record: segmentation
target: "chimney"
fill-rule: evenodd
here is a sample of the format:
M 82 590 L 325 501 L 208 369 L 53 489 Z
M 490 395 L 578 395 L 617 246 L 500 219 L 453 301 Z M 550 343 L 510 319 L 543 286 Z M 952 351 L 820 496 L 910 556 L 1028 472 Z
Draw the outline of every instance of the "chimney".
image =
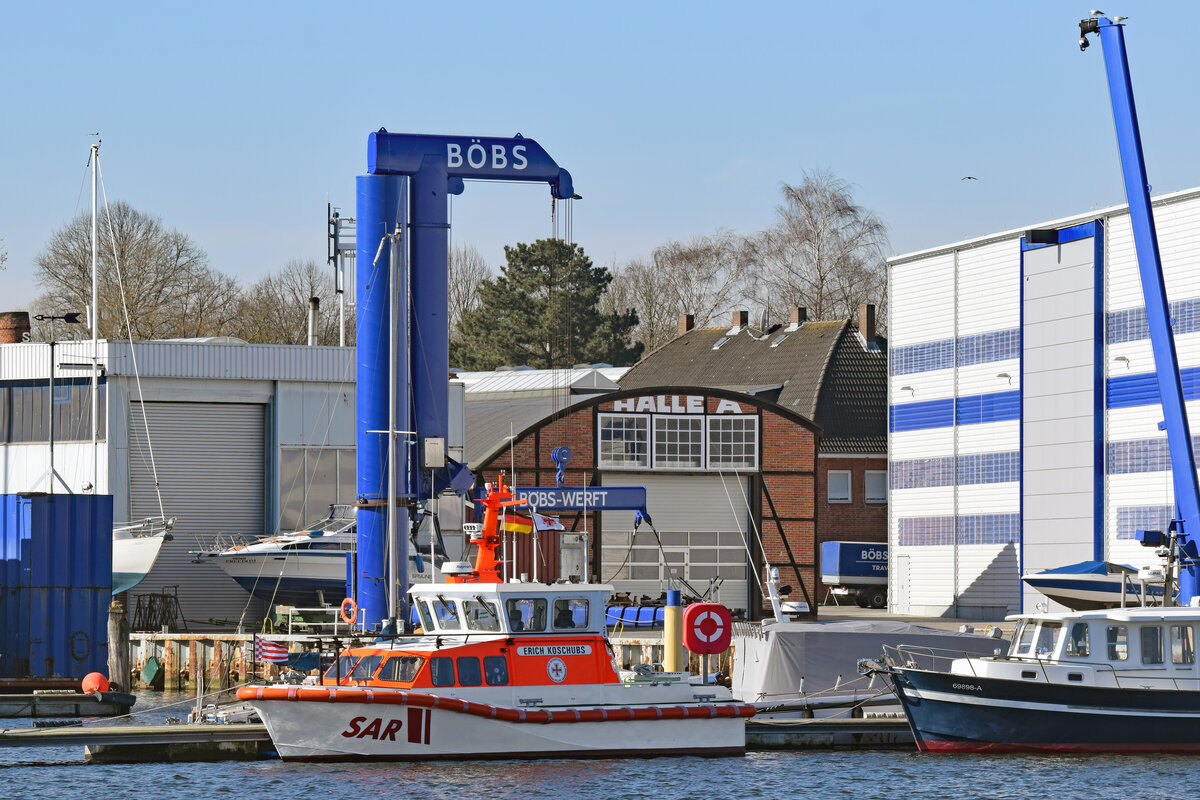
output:
M 875 304 L 861 304 L 858 310 L 858 321 L 859 331 L 865 342 L 869 344 L 875 341 L 876 334 L 875 315 Z
M 0 344 L 20 343 L 26 340 L 26 336 L 30 331 L 30 318 L 28 312 L 21 311 L 17 312 L 8 312 L 0 313 Z
M 310 297 L 309 303 L 308 326 L 308 345 L 314 347 L 317 343 L 318 315 L 319 313 L 319 297 Z
M 807 321 L 807 311 L 805 307 L 792 307 L 790 310 L 790 324 L 798 327 Z
M 682 336 L 693 329 L 695 324 L 695 318 L 693 314 L 680 314 L 678 317 L 678 336 Z
M 741 310 L 737 311 L 734 311 L 732 315 L 732 327 L 735 328 L 744 327 L 748 325 L 748 318 L 749 312 L 746 310 Z

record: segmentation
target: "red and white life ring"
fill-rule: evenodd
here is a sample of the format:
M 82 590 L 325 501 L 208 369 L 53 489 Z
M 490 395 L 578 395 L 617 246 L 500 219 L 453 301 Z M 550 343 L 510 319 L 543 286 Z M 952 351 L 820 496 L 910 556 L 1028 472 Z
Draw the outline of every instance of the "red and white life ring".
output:
M 725 651 L 730 645 L 732 633 L 732 618 L 727 608 L 717 603 L 695 603 L 685 608 L 683 616 L 683 632 L 684 646 L 691 652 L 701 654 L 717 654 Z

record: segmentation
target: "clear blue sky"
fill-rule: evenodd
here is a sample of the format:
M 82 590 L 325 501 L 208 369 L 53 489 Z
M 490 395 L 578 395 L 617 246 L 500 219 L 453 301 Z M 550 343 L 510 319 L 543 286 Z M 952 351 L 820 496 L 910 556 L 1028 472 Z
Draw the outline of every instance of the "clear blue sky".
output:
M 5 8 L 3 113 L 0 117 L 0 233 L 10 258 L 0 277 L 0 311 L 27 307 L 36 295 L 32 261 L 55 229 L 88 206 L 85 166 L 91 130 L 102 132 L 101 162 L 110 199 L 122 199 L 189 234 L 210 256 L 211 265 L 248 283 L 298 257 L 325 261 L 325 198 L 353 213 L 355 176 L 364 172 L 366 135 L 373 130 L 533 137 L 575 177 L 575 238 L 598 263 L 623 263 L 666 241 L 727 228 L 747 234 L 771 224 L 782 182 L 798 182 L 806 169 L 827 168 L 854 185 L 856 199 L 886 221 L 896 254 L 1124 201 L 1099 46 L 1079 53 L 1077 23 L 1089 6 L 1062 2 L 978 3 L 541 3 L 160 3 L 20 3 Z M 1192 4 L 1127 2 L 1106 12 L 1129 15 L 1126 32 L 1151 181 L 1157 194 L 1200 184 L 1198 53 Z M 549 234 L 549 194 L 546 186 L 470 184 L 454 202 L 454 241 L 476 244 L 494 267 L 502 262 L 502 245 Z

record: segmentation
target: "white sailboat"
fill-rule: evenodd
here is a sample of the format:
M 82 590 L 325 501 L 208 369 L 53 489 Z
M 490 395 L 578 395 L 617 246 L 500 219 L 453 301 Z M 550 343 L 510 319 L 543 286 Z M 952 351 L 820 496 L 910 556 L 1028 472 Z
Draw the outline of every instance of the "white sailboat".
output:
M 131 589 L 143 580 L 152 568 L 165 541 L 172 539 L 170 532 L 176 521 L 173 517 L 168 518 L 162 510 L 162 500 L 160 492 L 158 498 L 160 515 L 133 522 L 114 523 L 112 559 L 112 594 L 116 595 Z M 99 448 L 98 425 L 99 406 L 98 311 L 98 244 L 99 152 L 100 142 L 91 145 L 92 210 L 91 247 L 92 295 L 90 314 L 92 341 L 91 388 L 92 474 L 91 491 L 96 491 L 99 474 Z M 137 372 L 136 352 L 131 349 L 134 354 L 132 367 L 136 378 Z M 153 451 L 150 452 L 151 464 L 153 469 Z M 155 485 L 158 492 L 156 476 Z

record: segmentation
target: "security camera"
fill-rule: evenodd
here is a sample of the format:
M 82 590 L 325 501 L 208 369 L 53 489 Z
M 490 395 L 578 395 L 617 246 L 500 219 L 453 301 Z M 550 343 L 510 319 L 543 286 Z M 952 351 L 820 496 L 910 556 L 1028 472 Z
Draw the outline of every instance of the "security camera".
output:
M 1085 51 L 1088 47 L 1089 43 L 1085 36 L 1081 36 L 1079 40 L 1079 46 L 1081 51 Z

